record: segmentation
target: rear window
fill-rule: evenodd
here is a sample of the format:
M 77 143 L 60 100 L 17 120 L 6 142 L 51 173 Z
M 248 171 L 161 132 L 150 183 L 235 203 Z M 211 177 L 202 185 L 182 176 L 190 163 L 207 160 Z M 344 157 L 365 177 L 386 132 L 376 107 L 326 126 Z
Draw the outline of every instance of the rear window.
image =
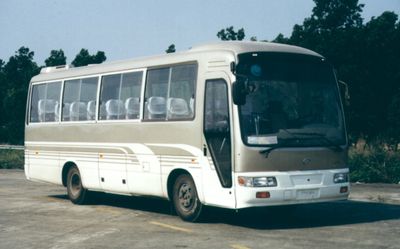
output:
M 60 109 L 60 104 L 61 80 L 56 82 L 52 82 L 34 85 L 33 84 L 32 91 L 30 109 L 30 119 L 29 119 L 31 123 L 44 122 L 58 122 L 60 117 L 59 113 Z

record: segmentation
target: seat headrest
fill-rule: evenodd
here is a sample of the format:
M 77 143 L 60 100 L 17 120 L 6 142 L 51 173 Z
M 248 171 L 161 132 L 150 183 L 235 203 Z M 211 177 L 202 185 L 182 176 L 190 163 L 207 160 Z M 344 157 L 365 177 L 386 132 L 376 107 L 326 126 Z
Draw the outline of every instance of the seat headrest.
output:
M 164 97 L 154 96 L 152 97 L 150 97 L 148 101 L 148 107 L 147 105 L 148 110 L 151 115 L 161 115 L 166 113 L 166 101 Z
M 107 115 L 119 115 L 124 114 L 125 109 L 123 104 L 122 100 L 116 99 L 111 99 L 107 101 L 105 107 L 106 105 L 106 109 Z
M 179 98 L 169 98 L 168 101 L 168 110 L 169 114 L 174 115 L 184 116 L 185 115 L 189 115 L 190 113 L 188 105 L 185 99 Z

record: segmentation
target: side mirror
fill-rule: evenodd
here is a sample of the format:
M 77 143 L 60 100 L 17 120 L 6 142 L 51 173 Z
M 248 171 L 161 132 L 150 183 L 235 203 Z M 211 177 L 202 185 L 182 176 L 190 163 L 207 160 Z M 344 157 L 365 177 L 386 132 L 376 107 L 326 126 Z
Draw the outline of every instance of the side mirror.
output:
M 342 99 L 344 100 L 344 104 L 347 106 L 351 105 L 350 104 L 350 97 L 348 85 L 346 82 L 339 80 L 338 83 L 339 81 L 339 85 L 341 96 L 342 94 Z
M 232 95 L 234 104 L 239 105 L 244 105 L 246 102 L 246 97 L 247 93 L 246 88 L 246 83 L 247 79 L 242 79 L 244 78 L 237 77 L 237 78 L 236 82 L 233 83 L 232 88 Z

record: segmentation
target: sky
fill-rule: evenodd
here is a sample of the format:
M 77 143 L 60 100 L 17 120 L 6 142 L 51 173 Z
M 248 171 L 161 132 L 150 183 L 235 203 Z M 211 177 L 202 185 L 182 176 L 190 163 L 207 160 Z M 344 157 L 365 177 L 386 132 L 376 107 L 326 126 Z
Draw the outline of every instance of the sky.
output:
M 44 65 L 44 61 L 53 49 L 63 49 L 67 57 L 67 64 L 72 61 L 81 48 L 86 48 L 92 54 L 100 50 L 106 53 L 107 61 L 111 61 L 150 55 L 163 54 L 170 44 L 175 44 L 177 50 L 181 51 L 202 43 L 217 41 L 216 33 L 220 30 L 229 26 L 234 26 L 236 30 L 240 28 L 245 28 L 246 40 L 255 35 L 258 39 L 273 40 L 280 32 L 286 36 L 290 35 L 294 25 L 302 23 L 305 18 L 310 16 L 314 5 L 313 0 L 170 0 L 166 1 L 158 0 L 18 0 L 0 0 L 0 59 L 6 61 L 22 46 L 28 47 L 35 52 L 34 60 L 40 65 Z M 365 6 L 363 12 L 364 21 L 369 21 L 372 16 L 378 16 L 385 10 L 393 11 L 400 15 L 400 0 L 360 0 Z

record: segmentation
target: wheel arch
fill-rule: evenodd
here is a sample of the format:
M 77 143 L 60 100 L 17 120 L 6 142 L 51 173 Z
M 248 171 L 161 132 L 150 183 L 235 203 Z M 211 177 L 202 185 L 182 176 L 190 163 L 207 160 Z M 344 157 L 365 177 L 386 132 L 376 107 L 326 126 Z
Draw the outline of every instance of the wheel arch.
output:
M 204 198 L 201 183 L 201 174 L 197 174 L 200 172 L 193 171 L 195 172 L 190 172 L 189 170 L 181 168 L 175 168 L 169 173 L 166 186 L 167 188 L 167 196 L 170 201 L 172 201 L 173 187 L 176 180 L 180 175 L 185 174 L 189 175 L 192 178 L 196 188 L 197 192 L 197 194 L 201 202 L 204 203 Z
M 193 179 L 193 177 L 187 170 L 179 168 L 172 170 L 168 176 L 167 185 L 167 190 L 168 198 L 171 202 L 172 201 L 173 187 L 176 180 L 179 176 L 185 174 L 190 175 Z

